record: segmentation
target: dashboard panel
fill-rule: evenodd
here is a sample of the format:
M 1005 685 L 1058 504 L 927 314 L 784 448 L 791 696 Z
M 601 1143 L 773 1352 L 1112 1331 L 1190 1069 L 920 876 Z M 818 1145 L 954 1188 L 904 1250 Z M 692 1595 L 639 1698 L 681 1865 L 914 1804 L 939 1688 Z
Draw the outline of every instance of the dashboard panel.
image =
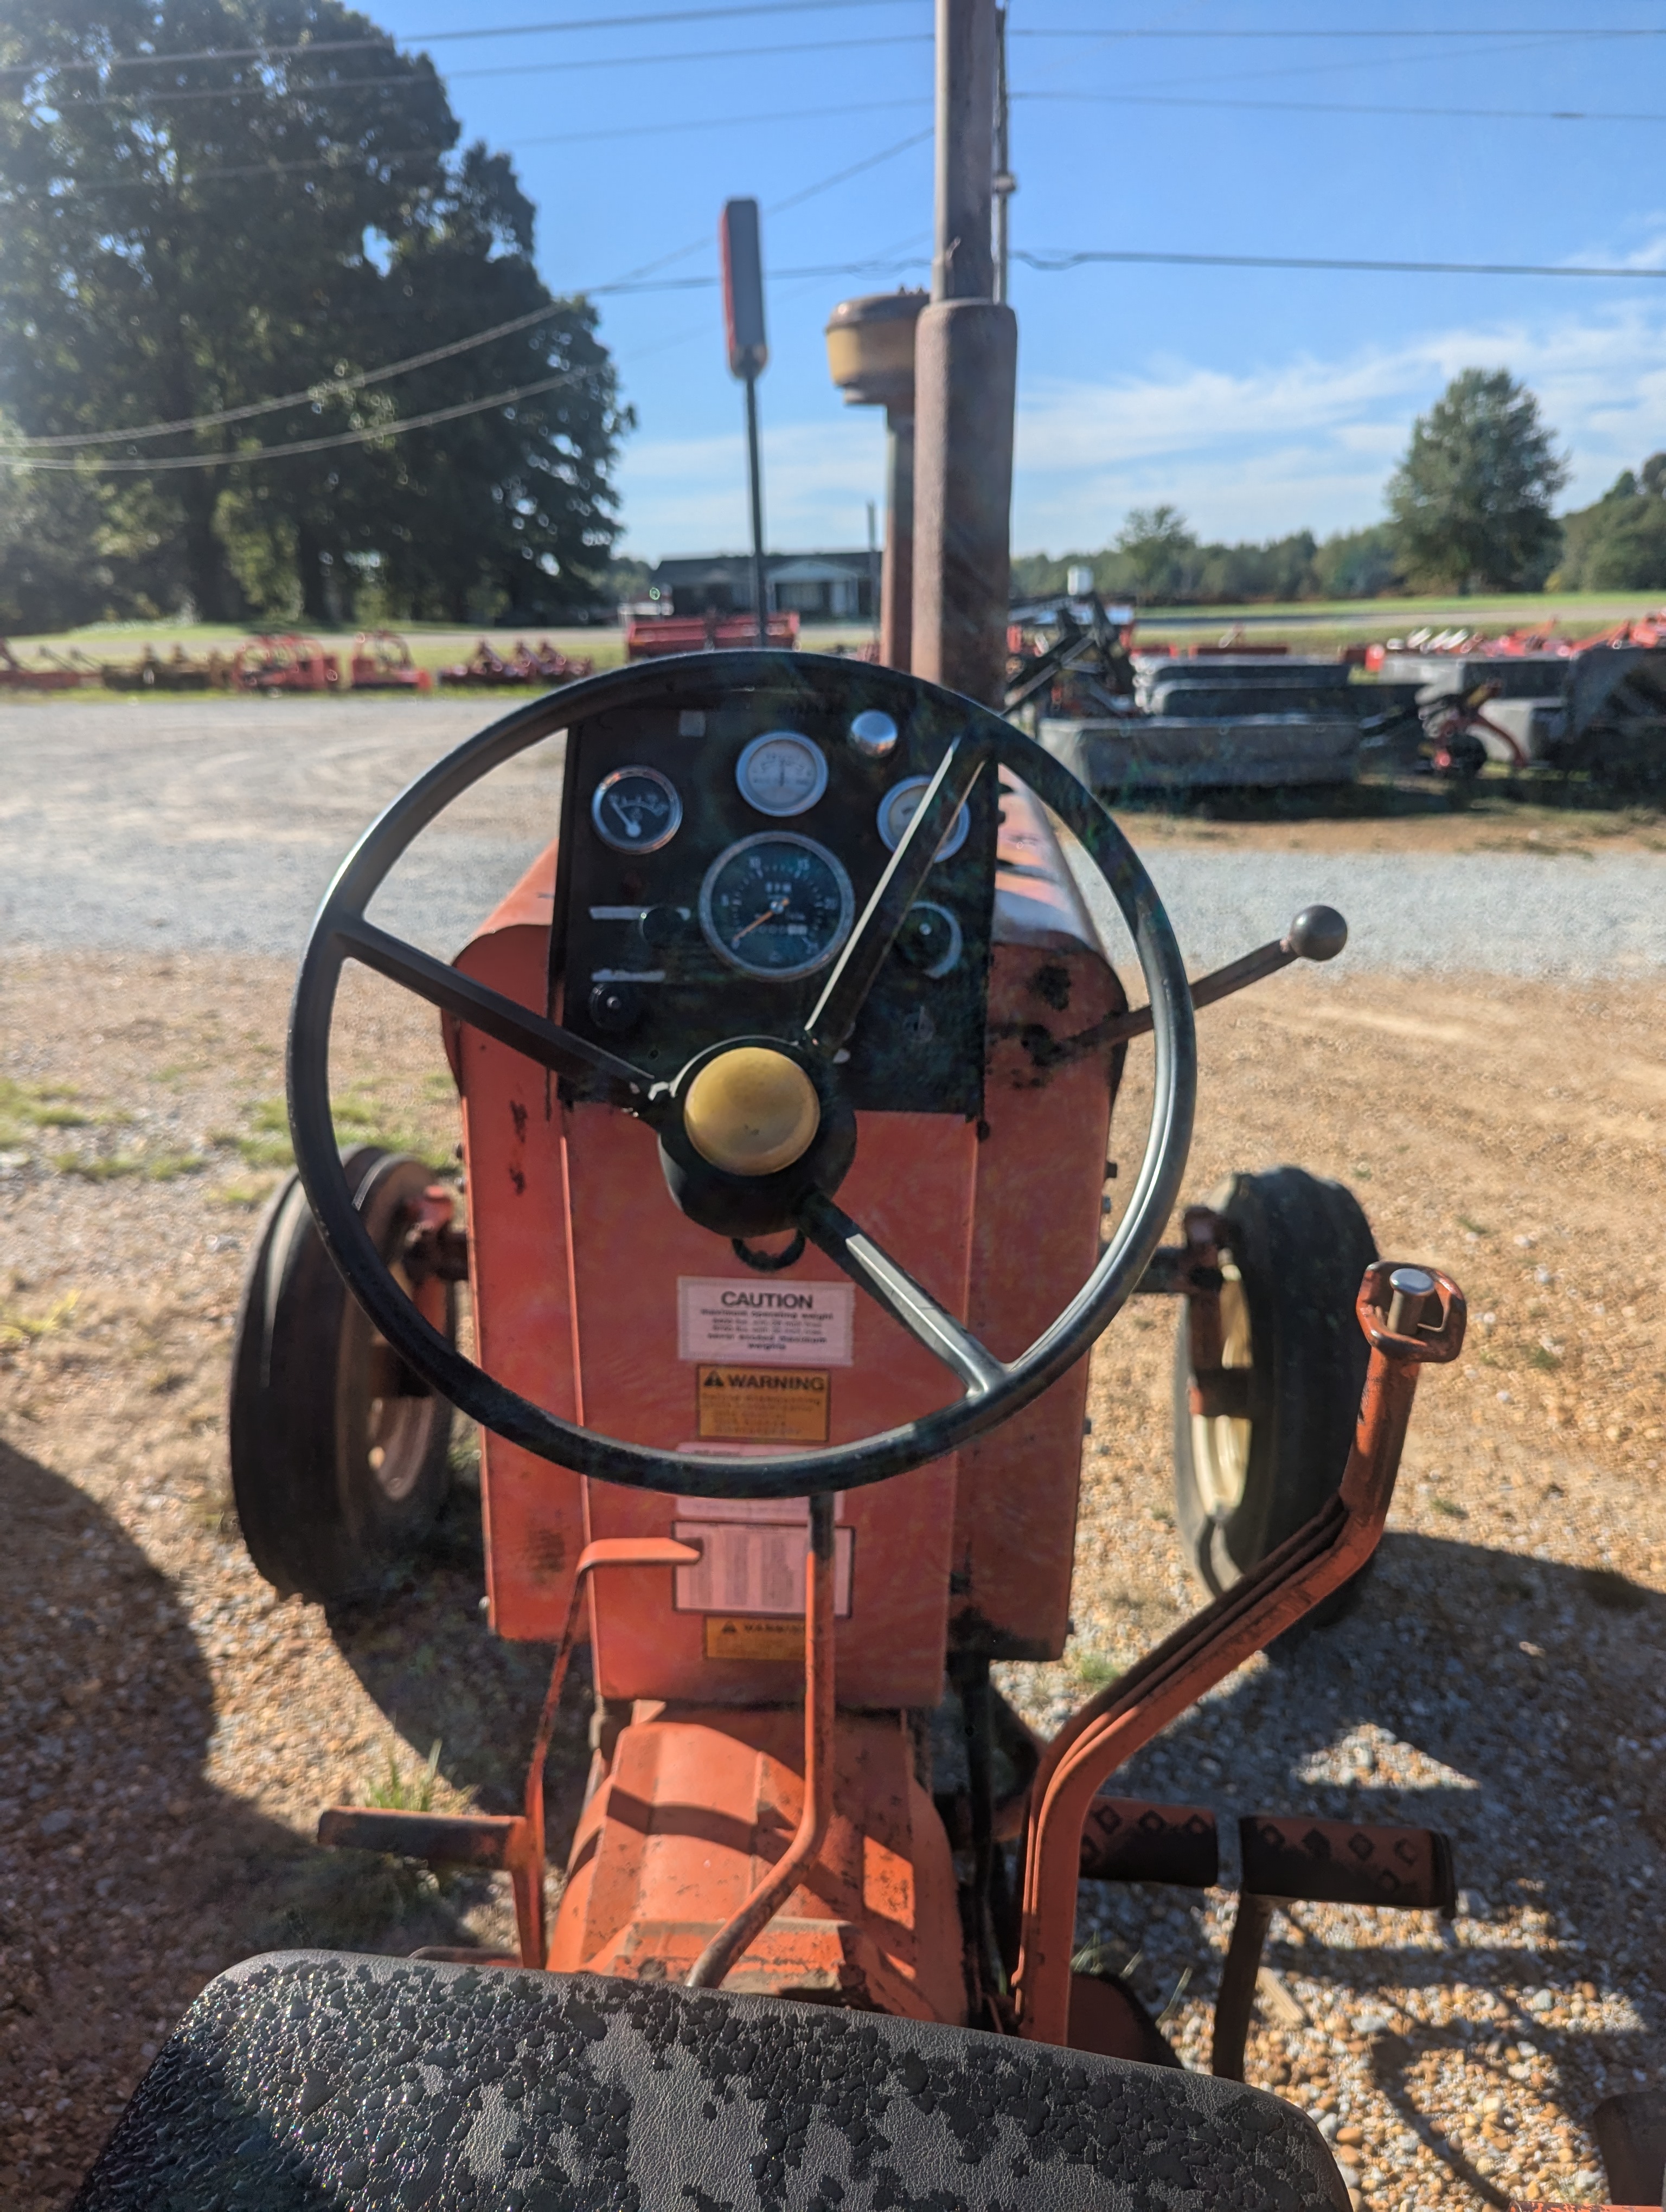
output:
M 830 659 L 812 674 L 801 660 L 767 685 L 723 688 L 693 659 L 667 665 L 664 702 L 592 717 L 569 729 L 550 961 L 550 1011 L 556 1019 L 666 1080 L 702 1048 L 732 1036 L 794 1034 L 813 1006 L 958 723 L 884 671 Z M 849 1044 L 844 1087 L 855 1109 L 980 1115 L 997 817 L 996 777 L 991 768 L 973 788 L 865 1006 Z

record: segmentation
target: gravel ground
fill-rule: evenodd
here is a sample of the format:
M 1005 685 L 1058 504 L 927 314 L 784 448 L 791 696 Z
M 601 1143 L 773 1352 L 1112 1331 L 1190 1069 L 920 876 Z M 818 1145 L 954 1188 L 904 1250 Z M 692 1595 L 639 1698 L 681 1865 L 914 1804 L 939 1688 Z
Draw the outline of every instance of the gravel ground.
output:
M 493 717 L 488 701 L 196 701 L 0 705 L 0 830 L 8 863 L 0 886 L 0 944 L 258 951 L 293 957 L 334 868 L 363 826 L 414 775 Z M 1393 822 L 1328 823 L 1297 851 L 1268 848 L 1266 827 L 1188 823 L 1178 838 L 1163 817 L 1134 815 L 1128 827 L 1150 859 L 1189 960 L 1213 966 L 1279 933 L 1300 905 L 1323 899 L 1349 916 L 1353 969 L 1572 976 L 1649 972 L 1666 964 L 1666 854 L 1646 818 L 1605 821 L 1602 851 L 1560 822 L 1512 836 L 1491 817 L 1431 818 L 1420 793 L 1412 812 Z M 448 953 L 554 832 L 561 747 L 557 740 L 512 764 L 420 839 L 375 908 L 378 919 Z M 1090 870 L 1089 898 L 1109 915 L 1109 900 Z
M 1598 2095 L 1663 2075 L 1659 1858 L 1666 1839 L 1659 1652 L 1666 1616 L 1666 1447 L 1658 1261 L 1666 1092 L 1659 984 L 1370 975 L 1354 950 L 1331 971 L 1298 970 L 1207 1015 L 1191 1196 L 1231 1168 L 1293 1158 L 1358 1189 L 1385 1250 L 1451 1267 L 1476 1316 L 1464 1360 L 1425 1378 L 1389 1537 L 1356 1611 L 1324 1636 L 1244 1668 L 1115 1782 L 1117 1791 L 1215 1806 L 1229 1851 L 1218 1893 L 1083 1892 L 1081 1939 L 1128 1971 L 1193 2063 L 1206 2057 L 1208 2008 L 1231 1914 L 1231 1815 L 1259 1809 L 1432 1821 L 1452 1834 L 1465 1905 L 1458 1919 L 1301 1907 L 1275 1920 L 1249 2073 L 1318 2114 L 1370 2207 L 1601 2194 L 1586 2117 Z M 283 838 L 240 799 L 232 732 L 203 740 L 224 770 L 167 787 L 166 762 L 77 765 L 83 799 L 67 812 L 37 763 L 7 785 L 6 850 L 44 867 L 125 951 L 11 950 L 0 973 L 0 1443 L 13 1539 L 0 1555 L 0 2203 L 26 2212 L 63 2207 L 160 2035 L 211 1972 L 271 1943 L 312 1941 L 399 1951 L 423 1941 L 502 1939 L 506 1901 L 489 1883 L 441 1892 L 385 1864 L 319 1854 L 308 1842 L 318 1806 L 389 1784 L 408 1801 L 435 1744 L 435 1802 L 512 1802 L 545 1655 L 491 1644 L 479 1625 L 480 1556 L 466 1487 L 429 1553 L 374 1603 L 343 1614 L 275 1600 L 250 1569 L 228 1515 L 221 1406 L 231 1322 L 260 1203 L 281 1170 L 281 1036 L 293 955 L 143 950 L 100 883 L 146 828 L 145 787 L 168 789 L 157 884 L 211 830 L 228 869 L 257 848 L 299 915 L 374 803 L 481 716 L 409 702 L 363 723 L 346 702 L 291 723 L 281 706 L 257 710 L 287 745 L 258 759 L 283 798 Z M 1058 1666 L 1006 1669 L 1008 1692 L 1044 1728 L 1197 1603 L 1172 1528 L 1167 1437 L 1169 1318 L 1137 1305 L 1099 1348 L 1070 1650 Z M 338 1091 L 355 1131 L 446 1153 L 455 1137 L 436 1041 L 423 1012 L 367 978 L 346 994 Z M 1610 880 L 1617 865 L 1510 856 L 1517 921 L 1556 885 L 1545 943 L 1566 942 L 1568 885 Z M 514 804 L 470 830 L 495 881 L 514 867 Z M 575 1681 L 556 1779 L 570 1807 L 583 1769 L 583 1682 Z M 1232 860 L 1135 822 L 1156 865 Z M 1333 878 L 1281 897 L 1272 927 L 1306 896 L 1362 909 Z M 113 706 L 91 711 L 115 730 L 150 725 Z

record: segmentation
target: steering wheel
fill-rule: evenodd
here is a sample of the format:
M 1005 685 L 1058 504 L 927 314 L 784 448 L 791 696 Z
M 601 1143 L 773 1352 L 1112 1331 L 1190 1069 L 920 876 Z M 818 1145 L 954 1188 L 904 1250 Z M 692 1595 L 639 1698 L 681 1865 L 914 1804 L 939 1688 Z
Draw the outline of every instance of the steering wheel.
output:
M 712 1498 L 794 1498 L 861 1487 L 952 1452 L 1017 1413 L 1084 1355 L 1129 1295 L 1160 1238 L 1177 1198 L 1189 1151 L 1196 1083 L 1191 994 L 1169 919 L 1141 863 L 1104 805 L 1040 744 L 981 706 L 909 678 L 894 678 L 897 723 L 924 701 L 959 726 L 799 1036 L 716 1040 L 668 1085 L 386 932 L 366 918 L 371 899 L 418 833 L 477 781 L 537 742 L 596 713 L 666 703 L 668 678 L 689 664 L 663 660 L 580 680 L 533 702 L 464 742 L 411 784 L 369 828 L 337 874 L 318 913 L 298 974 L 288 1042 L 288 1094 L 295 1161 L 325 1243 L 350 1289 L 410 1370 L 474 1420 L 538 1456 L 591 1477 L 637 1488 Z M 340 972 L 350 957 L 559 1075 L 581 1081 L 655 1128 L 672 1194 L 693 1218 L 725 1235 L 793 1226 L 937 1358 L 962 1386 L 958 1400 L 902 1425 L 850 1443 L 759 1458 L 696 1455 L 617 1440 L 555 1416 L 486 1373 L 448 1343 L 398 1286 L 356 1211 L 334 1136 L 328 1084 L 329 1042 Z M 1011 1363 L 998 1358 L 836 1206 L 831 1194 L 854 1152 L 854 1117 L 841 1097 L 839 1055 L 939 851 L 978 777 L 998 764 L 1026 784 L 1080 840 L 1116 902 L 1134 939 L 1149 998 L 1154 1035 L 1153 1103 L 1146 1150 L 1124 1218 L 1081 1289 L 1038 1338 Z M 830 664 L 820 657 L 751 651 L 696 655 L 702 683 L 735 691 L 779 686 L 785 677 L 824 685 Z M 720 1139 L 736 1098 L 751 1128 L 768 1126 L 768 1147 L 745 1160 Z M 862 670 L 868 692 L 885 681 L 883 672 Z

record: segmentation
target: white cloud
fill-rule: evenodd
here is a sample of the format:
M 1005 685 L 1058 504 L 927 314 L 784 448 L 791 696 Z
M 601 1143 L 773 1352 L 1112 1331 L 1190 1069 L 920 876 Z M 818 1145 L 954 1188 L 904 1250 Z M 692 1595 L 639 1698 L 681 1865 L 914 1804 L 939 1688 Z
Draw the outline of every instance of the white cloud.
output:
M 1666 445 L 1666 299 L 1572 306 L 1554 322 L 1468 322 L 1329 362 L 1307 353 L 1247 370 L 1156 356 L 1137 374 L 1097 383 L 1028 378 L 1020 394 L 1012 538 L 1016 550 L 1098 547 L 1109 541 L 1129 506 L 1171 501 L 1206 538 L 1260 538 L 1305 526 L 1320 532 L 1362 526 L 1380 514 L 1383 484 L 1405 445 L 1412 421 L 1462 368 L 1505 366 L 1532 388 L 1572 468 L 1566 503 L 1586 504 L 1620 471 Z M 866 502 L 883 481 L 883 428 L 876 410 L 852 410 L 824 421 L 768 427 L 764 439 L 768 533 L 771 546 L 854 545 L 864 541 Z M 727 439 L 665 440 L 627 447 L 620 477 L 632 548 L 651 556 L 742 548 L 747 541 L 744 446 L 739 434 Z

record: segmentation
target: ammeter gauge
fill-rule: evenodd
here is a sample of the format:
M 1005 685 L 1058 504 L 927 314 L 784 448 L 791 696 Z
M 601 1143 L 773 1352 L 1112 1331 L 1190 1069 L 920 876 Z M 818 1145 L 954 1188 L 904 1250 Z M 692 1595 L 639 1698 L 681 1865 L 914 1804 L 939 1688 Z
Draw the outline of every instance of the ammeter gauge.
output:
M 709 945 L 727 965 L 756 977 L 789 981 L 809 974 L 829 963 L 848 937 L 854 917 L 854 896 L 849 877 L 835 855 L 808 838 L 776 831 L 748 837 L 730 847 L 711 865 L 701 888 L 699 904 L 701 927 Z
M 623 852 L 652 852 L 667 844 L 682 823 L 683 810 L 679 794 L 669 778 L 654 768 L 629 765 L 609 773 L 596 787 L 591 804 L 592 823 L 601 840 L 612 849 Z
M 794 731 L 781 730 L 765 733 L 751 740 L 743 750 L 737 763 L 736 781 L 742 795 L 758 811 L 780 818 L 804 812 L 821 798 L 827 787 L 829 772 L 825 757 L 813 741 Z

